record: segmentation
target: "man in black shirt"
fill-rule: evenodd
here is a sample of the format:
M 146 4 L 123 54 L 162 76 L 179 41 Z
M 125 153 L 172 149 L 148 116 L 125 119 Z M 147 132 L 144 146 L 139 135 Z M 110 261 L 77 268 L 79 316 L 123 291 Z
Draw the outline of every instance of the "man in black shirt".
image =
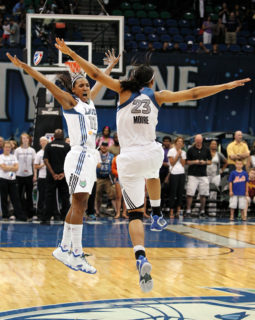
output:
M 58 194 L 61 200 L 62 206 L 61 215 L 61 219 L 64 220 L 70 206 L 68 185 L 67 185 L 64 173 L 64 164 L 65 158 L 70 149 L 70 145 L 64 141 L 63 132 L 61 129 L 56 129 L 54 135 L 54 140 L 45 147 L 44 156 L 44 162 L 47 168 L 46 183 L 46 192 L 45 196 L 46 200 L 46 204 L 45 215 L 42 219 L 42 223 L 46 223 L 50 221 L 51 216 L 53 216 L 57 210 L 56 205 L 56 191 L 58 188 Z M 55 219 L 58 220 L 60 218 L 55 216 Z
M 188 171 L 187 194 L 187 207 L 186 214 L 190 215 L 191 211 L 191 207 L 193 198 L 198 187 L 199 188 L 200 202 L 201 205 L 200 210 L 200 214 L 204 216 L 205 210 L 206 196 L 210 195 L 209 194 L 209 181 L 206 170 L 206 166 L 211 164 L 211 159 L 212 159 L 211 155 L 210 150 L 203 145 L 203 139 L 202 135 L 198 134 L 195 138 L 195 143 L 187 152 L 187 163 L 189 166 Z

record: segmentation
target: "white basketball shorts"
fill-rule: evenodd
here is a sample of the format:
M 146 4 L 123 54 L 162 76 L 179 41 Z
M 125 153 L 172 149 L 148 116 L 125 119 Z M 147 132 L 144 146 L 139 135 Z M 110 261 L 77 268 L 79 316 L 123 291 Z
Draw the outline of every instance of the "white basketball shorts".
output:
M 70 194 L 79 193 L 87 193 L 91 194 L 92 189 L 94 184 L 96 180 L 96 168 L 98 161 L 97 155 L 96 154 L 97 150 L 92 149 L 85 147 L 81 147 L 77 146 L 72 148 L 68 153 L 65 159 L 64 167 L 64 171 Z
M 159 178 L 159 170 L 162 165 L 163 161 L 164 154 L 163 149 L 161 143 L 154 142 L 150 144 L 145 146 L 138 146 L 127 148 L 121 149 L 121 153 L 117 157 L 117 167 L 119 179 L 122 190 L 123 197 L 125 201 L 127 208 L 131 210 L 141 207 L 144 203 L 145 191 L 145 179 L 155 178 Z

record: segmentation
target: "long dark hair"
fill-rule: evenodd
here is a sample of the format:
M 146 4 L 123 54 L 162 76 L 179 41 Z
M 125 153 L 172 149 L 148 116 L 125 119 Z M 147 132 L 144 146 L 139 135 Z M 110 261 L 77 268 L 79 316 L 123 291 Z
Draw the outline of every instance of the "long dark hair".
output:
M 147 54 L 145 58 L 145 63 L 143 64 L 137 65 L 136 61 L 131 62 L 131 64 L 135 66 L 134 67 L 131 71 L 129 75 L 129 78 L 120 82 L 121 84 L 122 91 L 124 91 L 128 90 L 132 92 L 137 92 L 143 87 L 148 85 L 153 78 L 154 76 L 154 72 L 151 66 L 150 67 L 150 62 L 151 54 Z
M 61 72 L 56 75 L 56 85 L 60 87 L 62 89 L 70 93 L 71 94 L 73 94 L 72 89 L 72 80 L 69 72 Z

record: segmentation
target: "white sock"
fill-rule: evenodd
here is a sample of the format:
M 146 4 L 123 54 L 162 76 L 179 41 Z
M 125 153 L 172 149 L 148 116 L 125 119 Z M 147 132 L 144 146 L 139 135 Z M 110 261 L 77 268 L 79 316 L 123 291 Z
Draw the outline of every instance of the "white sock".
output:
M 152 200 L 150 199 L 151 208 L 152 207 L 160 207 L 161 201 L 161 199 L 156 200 Z
M 134 252 L 136 252 L 140 250 L 145 251 L 145 248 L 141 245 L 137 245 L 133 247 Z
M 82 236 L 83 224 L 79 225 L 73 224 L 71 226 L 71 234 L 72 250 L 75 255 L 79 255 L 83 253 L 82 244 Z
M 71 224 L 70 224 L 66 222 L 65 221 L 64 226 L 63 235 L 61 243 L 61 247 L 65 250 L 70 250 L 71 248 Z

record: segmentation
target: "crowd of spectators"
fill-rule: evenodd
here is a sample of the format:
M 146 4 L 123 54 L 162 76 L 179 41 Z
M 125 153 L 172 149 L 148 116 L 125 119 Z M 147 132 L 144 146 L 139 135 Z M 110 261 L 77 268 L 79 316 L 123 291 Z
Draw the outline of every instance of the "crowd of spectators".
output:
M 167 218 L 179 218 L 182 212 L 184 217 L 199 216 L 215 216 L 219 210 L 217 200 L 220 192 L 227 192 L 230 211 L 230 221 L 235 218 L 234 214 L 236 209 L 240 210 L 242 220 L 246 220 L 249 205 L 255 201 L 255 142 L 249 151 L 247 143 L 242 140 L 242 131 L 236 131 L 234 139 L 227 147 L 225 157 L 218 149 L 217 140 L 212 140 L 209 145 L 204 143 L 202 135 L 197 134 L 192 145 L 187 148 L 182 137 L 177 137 L 173 142 L 170 136 L 164 136 L 162 146 L 165 156 L 159 173 L 162 187 L 162 210 Z M 39 220 L 43 223 L 49 223 L 51 219 L 58 221 L 63 220 L 70 206 L 69 197 L 69 191 L 64 174 L 64 163 L 66 155 L 70 149 L 68 138 L 64 139 L 62 130 L 56 129 L 54 136 L 54 140 L 49 143 L 46 137 L 40 137 L 40 143 L 41 149 L 36 153 L 31 146 L 31 137 L 24 132 L 20 138 L 20 146 L 18 147 L 14 140 L 6 141 L 0 136 L 0 185 L 2 218 L 13 220 Z M 98 155 L 97 180 L 92 192 L 86 213 L 87 219 L 94 219 L 105 215 L 117 218 L 127 218 L 125 203 L 122 198 L 116 163 L 116 158 L 120 151 L 117 133 L 110 137 L 110 127 L 105 126 L 101 136 L 97 140 Z M 143 214 L 148 217 L 146 210 Z M 147 212 L 151 208 L 147 207 Z

